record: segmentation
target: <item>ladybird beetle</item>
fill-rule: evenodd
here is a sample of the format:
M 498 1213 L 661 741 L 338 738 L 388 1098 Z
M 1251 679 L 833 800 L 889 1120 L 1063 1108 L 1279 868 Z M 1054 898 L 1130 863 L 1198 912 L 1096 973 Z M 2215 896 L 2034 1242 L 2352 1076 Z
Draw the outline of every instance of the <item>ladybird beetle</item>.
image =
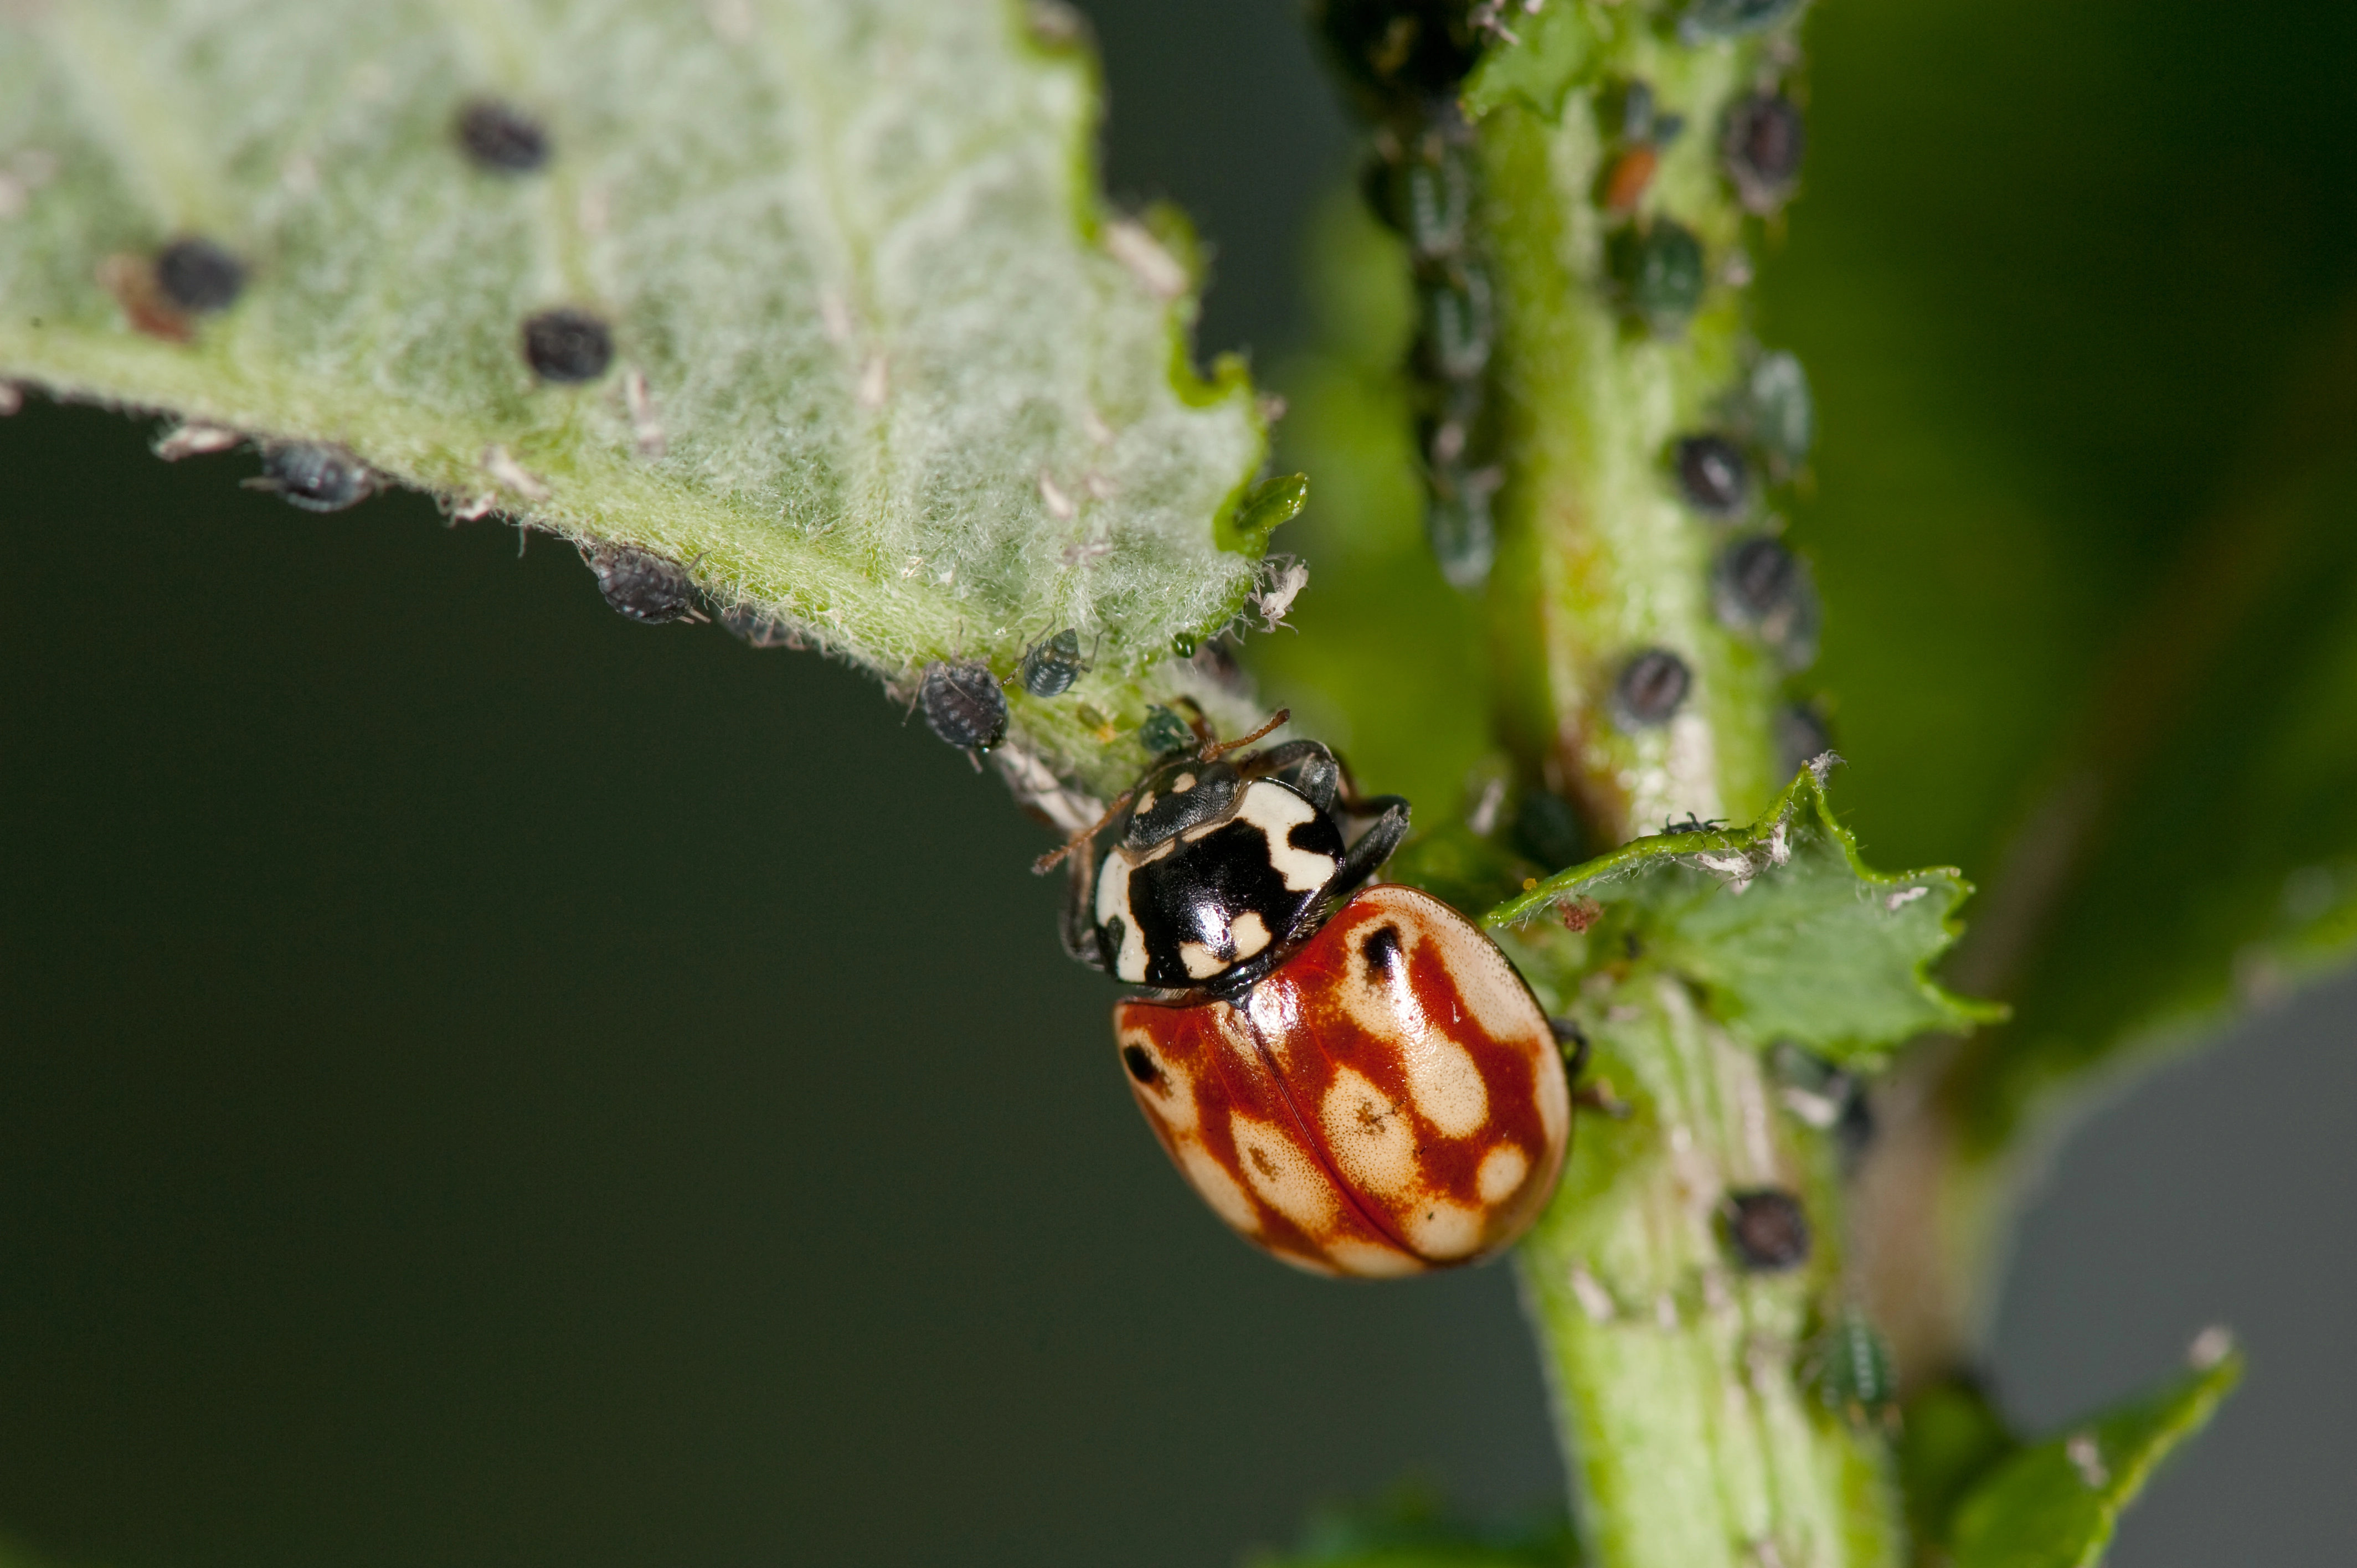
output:
M 1546 1202 L 1569 1144 L 1570 1093 L 1560 1046 L 1545 1015 L 1504 955 L 1456 909 L 1419 889 L 1365 883 L 1406 833 L 1408 806 L 1395 798 L 1357 799 L 1333 753 L 1315 741 L 1292 741 L 1231 762 L 1226 757 L 1284 719 L 1239 742 L 1200 746 L 1158 760 L 1105 818 L 1040 865 L 1073 858 L 1064 943 L 1075 958 L 1153 991 L 1116 1004 L 1118 1056 L 1147 1123 L 1189 1184 L 1230 1227 L 1283 1261 L 1313 1273 L 1387 1277 L 1478 1261 L 1519 1239 Z M 1094 839 L 1110 828 L 1113 842 L 1100 861 Z

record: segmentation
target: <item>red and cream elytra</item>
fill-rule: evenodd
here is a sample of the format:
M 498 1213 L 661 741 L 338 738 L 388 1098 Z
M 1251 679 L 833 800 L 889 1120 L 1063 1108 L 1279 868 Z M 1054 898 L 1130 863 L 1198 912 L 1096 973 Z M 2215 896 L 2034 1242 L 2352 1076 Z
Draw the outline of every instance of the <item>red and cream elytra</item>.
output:
M 1157 763 L 1098 829 L 1073 841 L 1073 895 L 1065 918 L 1065 945 L 1083 962 L 1161 988 L 1116 1005 L 1118 1052 L 1140 1110 L 1180 1172 L 1224 1222 L 1283 1261 L 1322 1273 L 1383 1278 L 1478 1261 L 1518 1240 L 1546 1203 L 1568 1148 L 1572 1102 L 1561 1050 L 1548 1020 L 1512 963 L 1475 926 L 1441 900 L 1405 886 L 1361 886 L 1405 834 L 1408 808 L 1397 799 L 1346 800 L 1340 766 L 1322 745 L 1295 741 L 1229 763 L 1228 746 L 1210 741 Z M 1093 838 L 1109 825 L 1115 837 L 1100 861 Z M 1373 819 L 1353 839 L 1350 818 Z

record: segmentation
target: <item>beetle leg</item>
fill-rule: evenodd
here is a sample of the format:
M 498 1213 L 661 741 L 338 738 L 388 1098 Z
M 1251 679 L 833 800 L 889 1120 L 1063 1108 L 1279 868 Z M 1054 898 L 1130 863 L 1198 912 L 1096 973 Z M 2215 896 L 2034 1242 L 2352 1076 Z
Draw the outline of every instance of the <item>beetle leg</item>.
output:
M 1405 839 L 1410 825 L 1410 803 L 1398 797 L 1374 797 L 1359 803 L 1360 814 L 1379 813 L 1349 846 L 1342 863 L 1325 890 L 1329 897 L 1350 892 L 1372 875 Z
M 1059 936 L 1068 955 L 1083 965 L 1103 971 L 1105 966 L 1095 931 L 1092 905 L 1094 860 L 1092 839 L 1082 838 L 1069 858 L 1071 866 L 1067 894 L 1059 919 Z
M 1320 742 L 1304 739 L 1284 743 L 1257 753 L 1238 765 L 1240 772 L 1248 778 L 1270 778 L 1298 791 L 1321 813 L 1333 810 L 1341 792 L 1342 772 L 1339 762 L 1329 749 Z

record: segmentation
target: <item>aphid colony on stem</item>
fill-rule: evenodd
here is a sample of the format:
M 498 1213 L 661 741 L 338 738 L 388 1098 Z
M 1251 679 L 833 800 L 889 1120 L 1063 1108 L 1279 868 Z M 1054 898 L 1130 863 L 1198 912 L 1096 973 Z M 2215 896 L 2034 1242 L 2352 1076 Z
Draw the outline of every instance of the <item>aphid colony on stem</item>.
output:
M 1475 1261 L 1516 1240 L 1545 1204 L 1569 1145 L 1571 1095 L 1557 1035 L 1517 972 L 1480 930 L 1441 900 L 1405 886 L 1364 886 L 1407 832 L 1406 801 L 1357 797 L 1334 754 L 1312 740 L 1234 756 L 1286 719 L 1282 713 L 1253 736 L 1224 744 L 1200 731 L 1154 764 L 1101 821 L 1039 865 L 1071 864 L 1063 940 L 1074 959 L 1150 991 L 1116 1006 L 1118 1055 L 1148 1124 L 1190 1185 L 1231 1228 L 1286 1262 L 1314 1272 L 1379 1278 Z

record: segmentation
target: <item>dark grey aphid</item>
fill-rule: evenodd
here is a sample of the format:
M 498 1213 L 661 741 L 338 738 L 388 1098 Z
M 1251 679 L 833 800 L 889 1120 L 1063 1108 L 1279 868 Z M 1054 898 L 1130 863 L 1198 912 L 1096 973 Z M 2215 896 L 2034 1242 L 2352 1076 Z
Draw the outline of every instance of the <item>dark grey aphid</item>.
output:
M 1077 630 L 1068 628 L 1033 646 L 1024 654 L 1018 671 L 1023 688 L 1035 698 L 1050 699 L 1068 691 L 1086 667 L 1081 656 Z
M 1656 334 L 1668 335 L 1679 330 L 1701 302 L 1706 282 L 1704 253 L 1700 241 L 1689 229 L 1664 218 L 1641 230 L 1633 227 L 1619 231 L 1608 244 L 1608 262 L 1628 306 Z
M 1721 554 L 1713 574 L 1713 604 L 1718 618 L 1730 628 L 1751 634 L 1774 650 L 1788 670 L 1803 669 L 1813 659 L 1820 618 L 1819 602 L 1806 564 L 1773 538 L 1755 537 L 1733 542 Z
M 642 624 L 663 624 L 686 618 L 694 609 L 694 587 L 685 569 L 676 562 L 630 545 L 608 545 L 598 548 L 588 559 L 602 595 L 616 612 Z
M 1728 112 L 1720 147 L 1722 161 L 1744 206 L 1756 212 L 1771 212 L 1790 193 L 1797 178 L 1805 145 L 1805 131 L 1801 111 L 1792 102 L 1776 92 L 1760 92 L 1738 100 Z
M 245 265 L 234 255 L 209 239 L 188 236 L 167 244 L 155 259 L 155 275 L 158 289 L 172 305 L 191 313 L 209 313 L 226 309 L 241 296 L 246 282 Z
M 1551 872 L 1575 865 L 1586 856 L 1587 848 L 1586 831 L 1572 805 L 1559 795 L 1541 788 L 1533 788 L 1521 794 L 1511 831 L 1513 846 Z
M 966 750 L 986 750 L 1003 740 L 1008 722 L 1008 705 L 997 680 L 984 663 L 965 661 L 954 663 L 937 661 L 926 666 L 920 687 L 920 701 L 929 727 L 945 743 Z
M 1495 526 L 1491 499 L 1498 480 L 1493 471 L 1443 467 L 1432 472 L 1426 510 L 1427 538 L 1445 579 L 1454 587 L 1471 594 L 1485 584 L 1495 557 Z
M 1771 461 L 1788 467 L 1804 461 L 1813 439 L 1813 403 L 1805 371 L 1796 357 L 1786 351 L 1764 353 L 1752 366 L 1740 396 L 1742 422 L 1750 438 L 1770 455 Z
M 1691 673 L 1685 662 L 1675 653 L 1658 648 L 1642 651 L 1629 661 L 1615 684 L 1612 702 L 1616 715 L 1625 728 L 1656 727 L 1668 722 L 1682 706 L 1691 688 Z
M 375 492 L 379 476 L 347 449 L 336 444 L 310 442 L 276 442 L 263 446 L 263 476 L 247 483 L 257 489 L 274 491 L 293 506 L 324 514 L 345 510 Z
M 1680 32 L 1690 39 L 1707 38 L 1732 38 L 1762 31 L 1786 19 L 1799 9 L 1803 0 L 1694 0 L 1680 21 Z
M 1807 1261 L 1812 1249 L 1812 1234 L 1805 1212 L 1797 1197 L 1781 1189 L 1765 1188 L 1727 1193 L 1720 1216 L 1728 1245 L 1740 1267 L 1749 1273 L 1779 1273 L 1797 1268 Z
M 1681 437 L 1673 446 L 1673 464 L 1681 497 L 1691 509 L 1715 519 L 1731 518 L 1744 511 L 1749 494 L 1749 467 L 1741 448 L 1727 437 L 1713 433 Z
M 522 326 L 522 347 L 524 359 L 535 374 L 550 382 L 575 383 L 594 381 L 606 372 L 613 359 L 613 344 L 609 328 L 597 317 L 572 307 L 556 307 L 533 315 Z
M 1446 274 L 1417 285 L 1424 317 L 1419 349 L 1426 373 L 1441 381 L 1464 381 L 1481 375 L 1491 352 L 1494 332 L 1491 286 L 1484 270 L 1470 262 L 1460 262 L 1451 266 Z
M 804 645 L 791 627 L 765 609 L 741 605 L 722 612 L 718 618 L 723 628 L 752 648 L 764 650 L 777 648 L 799 649 Z
M 551 152 L 546 132 L 537 122 L 514 106 L 493 100 L 479 100 L 466 105 L 455 126 L 458 142 L 470 161 L 485 170 L 508 174 L 532 173 L 544 166 Z
M 1782 774 L 1789 779 L 1813 759 L 1833 750 L 1833 739 L 1826 721 L 1813 703 L 1795 703 L 1781 708 L 1774 718 L 1774 740 Z

